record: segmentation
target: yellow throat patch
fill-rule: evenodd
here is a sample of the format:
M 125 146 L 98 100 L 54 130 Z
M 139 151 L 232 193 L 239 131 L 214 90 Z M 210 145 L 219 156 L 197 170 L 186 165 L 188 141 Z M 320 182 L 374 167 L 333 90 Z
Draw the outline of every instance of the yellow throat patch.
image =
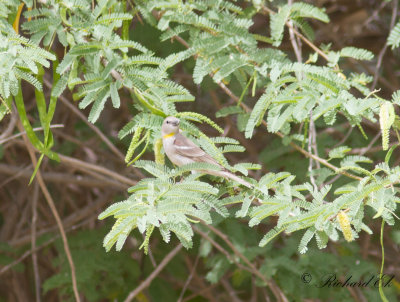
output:
M 167 134 L 163 136 L 163 139 L 166 139 L 171 137 L 175 135 L 175 133 L 173 132 L 168 134 Z

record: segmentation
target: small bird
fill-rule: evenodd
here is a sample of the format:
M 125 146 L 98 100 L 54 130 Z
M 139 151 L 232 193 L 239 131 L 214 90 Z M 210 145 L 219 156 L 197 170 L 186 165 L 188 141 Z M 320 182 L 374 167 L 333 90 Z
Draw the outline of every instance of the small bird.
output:
M 162 127 L 162 136 L 163 146 L 166 154 L 171 161 L 173 163 L 178 166 L 198 162 L 203 162 L 216 165 L 222 169 L 218 171 L 212 171 L 208 170 L 203 172 L 213 175 L 231 179 L 249 188 L 253 187 L 250 183 L 240 178 L 234 174 L 228 171 L 223 167 L 213 158 L 188 138 L 181 134 L 179 128 L 180 120 L 172 115 L 164 119 Z

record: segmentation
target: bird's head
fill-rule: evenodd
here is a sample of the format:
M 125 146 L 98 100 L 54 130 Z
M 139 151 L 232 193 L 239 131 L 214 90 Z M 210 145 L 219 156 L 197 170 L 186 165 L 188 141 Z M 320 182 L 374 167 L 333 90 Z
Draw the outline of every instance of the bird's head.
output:
M 172 136 L 179 132 L 179 128 L 180 120 L 177 118 L 173 116 L 170 116 L 164 119 L 162 127 L 162 132 L 163 138 L 165 138 L 169 136 Z

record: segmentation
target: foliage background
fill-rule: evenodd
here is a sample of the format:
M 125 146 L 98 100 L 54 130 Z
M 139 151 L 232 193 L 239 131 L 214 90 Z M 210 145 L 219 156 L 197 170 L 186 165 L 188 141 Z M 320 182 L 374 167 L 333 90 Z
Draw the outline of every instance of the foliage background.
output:
M 153 3 L 145 1 L 108 1 L 88 3 L 84 1 L 36 2 L 37 7 L 52 7 L 49 11 L 28 11 L 34 3 L 26 1 L 18 26 L 21 35 L 35 42 L 13 52 L 6 23 L 11 26 L 18 15 L 19 0 L 0 1 L 0 15 L 2 19 L 1 63 L 2 111 L 0 181 L 1 206 L 0 301 L 74 301 L 71 272 L 56 221 L 37 180 L 27 186 L 35 166 L 29 153 L 30 148 L 19 134 L 22 130 L 19 120 L 30 121 L 33 127 L 45 127 L 44 134 L 36 131 L 39 141 L 34 146 L 44 155 L 39 171 L 53 200 L 65 230 L 74 264 L 81 301 L 122 301 L 168 259 L 167 266 L 135 297 L 139 301 L 265 301 L 265 297 L 285 301 L 377 301 L 379 294 L 377 288 L 317 288 L 316 281 L 333 272 L 344 281 L 351 274 L 356 281 L 378 274 L 381 260 L 380 233 L 381 219 L 372 219 L 379 209 L 366 208 L 363 222 L 373 233 L 360 232 L 356 241 L 346 242 L 341 234 L 336 241 L 329 240 L 326 248 L 319 249 L 315 240 L 302 245 L 304 232 L 282 233 L 267 245 L 258 246 L 264 236 L 280 222 L 275 215 L 250 228 L 248 216 L 236 217 L 240 204 L 227 205 L 228 219 L 218 214 L 223 208 L 208 209 L 213 226 L 192 222 L 194 233 L 192 249 L 179 249 L 179 241 L 173 234 L 168 245 L 159 232 L 145 227 L 150 240 L 136 230 L 127 238 L 121 251 L 106 252 L 101 243 L 114 224 L 113 219 L 98 220 L 98 215 L 114 202 L 128 199 L 127 188 L 150 174 L 142 169 L 127 167 L 124 160 L 130 145 L 132 153 L 131 133 L 141 126 L 149 138 L 149 145 L 141 159 L 153 160 L 158 130 L 157 113 L 172 114 L 176 103 L 176 112 L 196 112 L 208 117 L 223 128 L 224 135 L 236 139 L 246 148 L 246 152 L 225 154 L 230 164 L 249 162 L 261 164 L 261 170 L 250 170 L 248 175 L 257 180 L 267 173 L 286 171 L 296 176 L 292 186 L 310 182 L 308 158 L 288 145 L 290 139 L 308 151 L 304 131 L 309 122 L 307 114 L 292 121 L 279 116 L 282 128 L 268 129 L 258 126 L 250 139 L 249 114 L 232 108 L 234 115 L 226 115 L 220 110 L 237 104 L 229 91 L 243 98 L 242 103 L 254 109 L 269 82 L 262 77 L 263 73 L 279 78 L 285 64 L 284 53 L 294 63 L 298 58 L 286 26 L 281 45 L 278 27 L 271 30 L 271 12 L 255 10 L 263 5 L 275 12 L 288 3 L 284 1 L 244 1 L 235 4 L 253 20 L 249 33 L 260 35 L 256 46 L 267 51 L 253 56 L 260 59 L 257 86 L 251 83 L 254 68 L 241 63 L 243 52 L 226 45 L 206 44 L 194 31 L 181 36 L 204 53 L 200 57 L 187 50 L 184 42 L 167 33 L 168 26 L 180 30 L 172 21 L 185 13 L 174 1 Z M 330 125 L 320 119 L 315 122 L 315 134 L 319 157 L 327 159 L 332 148 L 345 145 L 352 148 L 350 155 L 366 155 L 373 162 L 360 166 L 370 171 L 385 159 L 386 153 L 382 148 L 379 119 L 380 99 L 369 98 L 370 92 L 379 87 L 375 95 L 399 104 L 399 96 L 393 95 L 399 88 L 399 49 L 385 46 L 398 11 L 396 1 L 333 1 L 305 1 L 325 10 L 330 20 L 327 24 L 319 11 L 301 10 L 300 16 L 292 15 L 293 20 L 329 58 L 331 66 L 319 56 L 315 66 L 329 66 L 321 73 L 294 67 L 287 74 L 301 80 L 306 73 L 314 75 L 311 81 L 302 81 L 299 89 L 306 93 L 316 91 L 343 84 L 332 76 L 341 50 L 348 46 L 363 48 L 375 54 L 374 58 L 367 53 L 350 51 L 352 55 L 367 60 L 341 59 L 339 72 L 351 80 L 351 73 L 371 76 L 371 83 L 362 77 L 354 77 L 359 85 L 349 90 L 361 99 L 363 92 L 373 111 L 358 112 L 345 109 L 354 99 L 346 98 L 334 123 Z M 385 273 L 395 275 L 392 286 L 384 289 L 389 300 L 394 302 L 399 295 L 398 246 L 400 239 L 398 223 L 385 227 Z M 302 62 L 315 60 L 314 50 L 298 39 L 296 43 L 301 49 Z M 84 45 L 87 32 L 100 45 L 73 50 L 70 62 L 66 53 L 76 44 Z M 70 19 L 84 9 L 93 11 L 90 22 L 80 24 L 80 19 Z M 207 137 L 220 135 L 212 126 L 195 123 Z M 202 19 L 193 24 L 208 34 L 215 29 Z M 141 112 L 150 113 L 131 129 L 125 126 Z M 329 180 L 326 170 L 322 170 L 314 176 L 318 185 Z M 14 76 L 3 71 L 10 67 L 10 56 L 22 53 L 13 67 Z M 343 176 L 334 180 L 334 190 L 349 183 L 349 179 Z M 400 159 L 395 148 L 390 161 L 392 170 L 398 166 Z M 81 85 L 77 75 L 84 74 L 95 85 Z M 118 35 L 138 43 L 124 44 L 111 33 L 113 28 Z M 215 57 L 210 70 L 201 70 L 208 56 Z M 53 118 L 42 111 L 52 104 L 56 105 Z M 241 68 L 244 82 L 228 74 Z M 314 280 L 308 285 L 301 280 L 304 273 L 310 273 Z M 398 143 L 395 127 L 391 134 L 391 146 Z M 236 195 L 229 186 L 216 182 L 219 189 L 227 187 L 228 194 Z M 234 56 L 234 64 L 220 68 L 230 56 Z M 115 70 L 127 76 L 123 82 L 115 78 Z M 201 138 L 201 133 L 187 124 L 193 135 Z M 399 38 L 393 33 L 391 43 L 398 47 Z M 90 61 L 100 50 L 104 51 L 101 59 Z M 253 116 L 253 128 L 264 112 Z M 148 242 L 148 255 L 138 248 Z M 314 30 L 313 35 L 302 17 L 315 17 L 306 19 Z M 239 31 L 231 33 L 233 37 L 247 36 Z M 283 131 L 283 139 L 273 134 L 277 130 Z M 396 218 L 390 215 L 383 218 L 389 223 Z M 21 107 L 27 112 L 26 119 L 21 118 Z M 252 55 L 251 42 L 244 51 Z M 263 59 L 271 64 L 263 71 Z M 141 152 L 144 142 L 129 160 Z M 125 137 L 118 136 L 120 129 L 125 129 Z M 274 117 L 264 117 L 270 126 Z M 96 5 L 104 7 L 96 16 Z M 318 171 L 316 161 L 310 170 Z M 283 102 L 291 92 L 281 95 Z M 58 126 L 46 130 L 50 123 Z M 114 50 L 120 56 L 113 60 Z M 213 81 L 207 73 L 215 73 Z M 45 15 L 45 22 L 36 20 Z M 152 99 L 154 107 L 145 102 Z M 161 17 L 165 22 L 156 26 Z M 221 31 L 228 34 L 229 26 Z M 128 53 L 126 47 L 136 48 Z M 50 160 L 59 157 L 60 163 Z M 154 64 L 159 70 L 150 70 Z M 180 85 L 173 86 L 168 79 Z

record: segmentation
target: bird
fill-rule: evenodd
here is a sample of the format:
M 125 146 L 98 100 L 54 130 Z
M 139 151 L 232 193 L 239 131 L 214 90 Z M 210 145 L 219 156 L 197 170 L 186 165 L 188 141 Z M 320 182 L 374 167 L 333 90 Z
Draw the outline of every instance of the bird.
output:
M 200 171 L 213 175 L 231 179 L 249 188 L 253 188 L 253 185 L 230 172 L 216 161 L 216 160 L 188 138 L 181 134 L 179 127 L 180 123 L 180 119 L 173 116 L 169 116 L 164 119 L 161 130 L 163 147 L 167 156 L 173 164 L 180 166 L 197 162 L 202 162 L 215 165 L 221 168 L 221 170 L 212 170 Z

